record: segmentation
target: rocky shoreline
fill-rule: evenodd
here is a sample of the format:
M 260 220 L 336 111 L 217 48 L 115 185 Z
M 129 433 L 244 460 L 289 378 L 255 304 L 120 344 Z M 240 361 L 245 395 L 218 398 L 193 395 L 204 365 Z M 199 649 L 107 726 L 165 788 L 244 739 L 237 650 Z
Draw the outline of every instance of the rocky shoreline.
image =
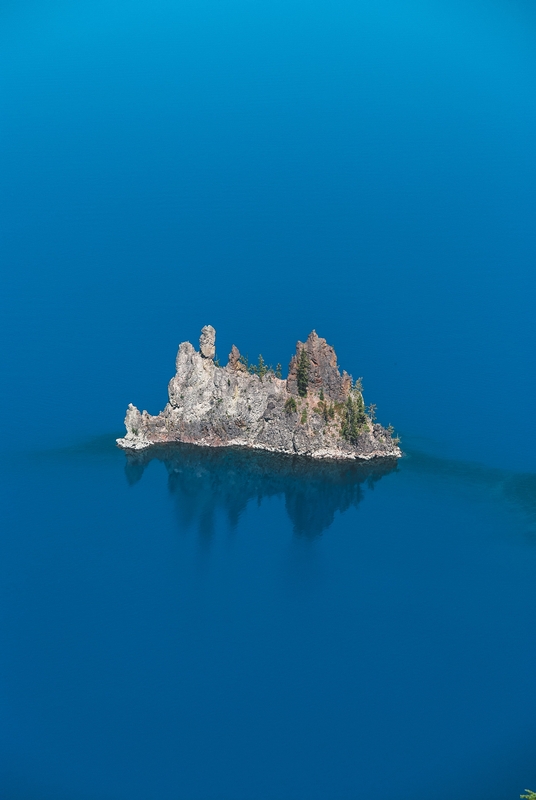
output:
M 391 428 L 385 428 L 374 421 L 374 407 L 365 408 L 360 381 L 354 382 L 346 372 L 340 373 L 334 349 L 313 331 L 304 343 L 298 341 L 286 380 L 282 378 L 279 365 L 275 371 L 265 365 L 260 357 L 258 366 L 249 366 L 233 344 L 227 365 L 222 367 L 215 360 L 215 329 L 206 325 L 201 332 L 199 352 L 187 341 L 180 345 L 176 361 L 176 373 L 169 383 L 169 402 L 160 414 L 153 416 L 130 404 L 125 417 L 126 436 L 117 440 L 118 446 L 128 451 L 140 451 L 151 447 L 178 442 L 214 447 L 234 446 L 321 459 L 347 459 L 367 461 L 374 459 L 398 459 L 402 453 Z

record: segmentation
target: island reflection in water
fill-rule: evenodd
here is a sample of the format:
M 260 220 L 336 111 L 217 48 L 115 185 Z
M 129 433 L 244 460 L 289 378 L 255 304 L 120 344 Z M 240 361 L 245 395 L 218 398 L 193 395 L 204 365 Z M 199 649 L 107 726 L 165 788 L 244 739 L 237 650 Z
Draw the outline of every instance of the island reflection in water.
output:
M 225 512 L 231 526 L 235 526 L 250 500 L 255 499 L 260 503 L 264 497 L 284 495 L 286 509 L 296 535 L 311 537 L 318 536 L 332 524 L 336 511 L 343 512 L 352 507 L 357 507 L 364 497 L 363 486 L 372 488 L 381 477 L 397 469 L 396 460 L 376 460 L 372 462 L 348 462 L 322 461 L 237 448 L 212 448 L 181 444 L 158 447 L 139 453 L 128 454 L 125 469 L 127 479 L 131 485 L 140 480 L 148 464 L 154 460 L 163 461 L 168 473 L 168 486 L 175 499 L 181 524 L 187 526 L 195 524 L 204 535 L 212 533 L 216 514 L 220 509 Z

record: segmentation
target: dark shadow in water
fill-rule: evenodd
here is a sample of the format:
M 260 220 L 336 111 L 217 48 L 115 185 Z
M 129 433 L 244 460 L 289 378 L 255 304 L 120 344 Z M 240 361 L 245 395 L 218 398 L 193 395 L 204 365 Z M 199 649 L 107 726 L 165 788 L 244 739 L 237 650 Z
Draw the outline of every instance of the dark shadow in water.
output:
M 284 495 L 286 508 L 296 534 L 313 538 L 319 535 L 332 524 L 336 511 L 342 512 L 359 504 L 364 496 L 363 485 L 371 487 L 384 475 L 396 470 L 396 461 L 389 460 L 370 463 L 314 461 L 303 457 L 283 456 L 267 452 L 233 448 L 207 448 L 190 445 L 169 445 L 134 454 L 128 454 L 125 470 L 129 483 L 133 484 L 140 480 L 147 465 L 154 459 L 163 462 L 167 470 L 169 490 L 174 495 L 181 524 L 185 526 L 196 524 L 204 538 L 211 535 L 217 510 L 223 509 L 230 523 L 233 528 L 250 500 L 255 499 L 260 503 L 264 497 Z
M 445 484 L 455 485 L 475 498 L 505 503 L 522 516 L 530 531 L 531 537 L 536 535 L 536 473 L 518 473 L 468 462 L 444 458 L 416 451 L 409 451 L 400 464 L 402 470 L 412 472 L 439 479 Z
M 397 469 L 394 462 L 370 464 L 313 461 L 309 459 L 231 448 L 212 449 L 186 445 L 172 445 L 127 457 L 126 472 L 130 484 L 139 480 L 149 462 L 156 459 L 164 463 L 168 471 L 170 489 L 177 499 L 177 512 L 186 524 L 196 524 L 202 530 L 211 531 L 216 510 L 223 509 L 234 526 L 250 499 L 284 494 L 287 510 L 297 533 L 314 537 L 330 526 L 336 512 L 358 505 L 363 497 L 363 485 L 372 486 L 382 476 Z M 397 471 L 417 474 L 426 478 L 440 481 L 449 491 L 462 492 L 478 500 L 505 504 L 522 517 L 531 540 L 536 540 L 536 474 L 515 472 L 429 454 L 417 449 L 406 448 L 406 457 L 399 462 Z M 112 435 L 104 435 L 76 444 L 52 450 L 19 454 L 24 459 L 84 461 L 109 461 L 124 458 Z

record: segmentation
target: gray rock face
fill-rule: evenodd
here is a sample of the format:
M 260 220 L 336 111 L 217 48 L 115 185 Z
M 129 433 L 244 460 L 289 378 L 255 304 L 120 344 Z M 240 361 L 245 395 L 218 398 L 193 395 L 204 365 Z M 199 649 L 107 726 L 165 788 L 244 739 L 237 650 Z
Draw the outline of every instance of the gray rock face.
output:
M 352 379 L 345 371 L 341 376 L 337 363 L 335 351 L 313 331 L 304 344 L 298 341 L 296 354 L 291 361 L 287 380 L 278 379 L 271 370 L 262 375 L 251 373 L 241 361 L 238 349 L 233 345 L 227 366 L 219 367 L 214 363 L 215 347 L 215 329 L 210 325 L 202 329 L 199 352 L 187 341 L 180 345 L 176 360 L 176 373 L 169 383 L 169 402 L 160 414 L 152 416 L 130 404 L 125 418 L 126 436 L 117 440 L 119 446 L 128 450 L 140 450 L 166 442 L 183 442 L 208 446 L 241 446 L 284 453 L 306 455 L 317 458 L 351 459 L 398 458 L 403 454 L 389 431 L 363 414 L 358 428 L 349 437 L 347 421 L 353 405 L 362 403 L 360 387 L 352 387 Z M 298 359 L 302 348 L 307 352 L 307 392 L 305 397 L 299 397 L 297 381 Z
M 200 352 L 202 357 L 209 359 L 214 359 L 216 350 L 215 347 L 215 340 L 216 330 L 210 325 L 202 327 L 200 339 Z

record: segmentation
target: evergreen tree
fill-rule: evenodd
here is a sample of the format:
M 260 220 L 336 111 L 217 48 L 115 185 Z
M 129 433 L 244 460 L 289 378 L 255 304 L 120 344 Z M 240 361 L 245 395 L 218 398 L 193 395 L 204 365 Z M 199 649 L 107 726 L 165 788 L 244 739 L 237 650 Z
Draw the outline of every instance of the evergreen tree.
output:
M 297 370 L 297 381 L 298 393 L 301 397 L 305 397 L 307 394 L 307 390 L 309 379 L 309 358 L 305 349 L 306 348 L 302 348 L 299 356 Z
M 297 406 L 294 397 L 291 397 L 287 399 L 287 400 L 284 407 L 286 412 L 290 414 L 297 411 Z
M 342 413 L 341 436 L 352 444 L 356 444 L 359 436 L 362 431 L 367 419 L 363 399 L 361 393 L 355 393 L 348 397 Z
M 258 365 L 256 371 L 260 378 L 262 379 L 266 374 L 268 370 L 268 369 L 261 354 L 259 354 Z
M 276 367 L 276 371 L 275 374 L 277 378 L 281 379 L 282 377 L 282 368 L 280 363 L 278 363 Z

